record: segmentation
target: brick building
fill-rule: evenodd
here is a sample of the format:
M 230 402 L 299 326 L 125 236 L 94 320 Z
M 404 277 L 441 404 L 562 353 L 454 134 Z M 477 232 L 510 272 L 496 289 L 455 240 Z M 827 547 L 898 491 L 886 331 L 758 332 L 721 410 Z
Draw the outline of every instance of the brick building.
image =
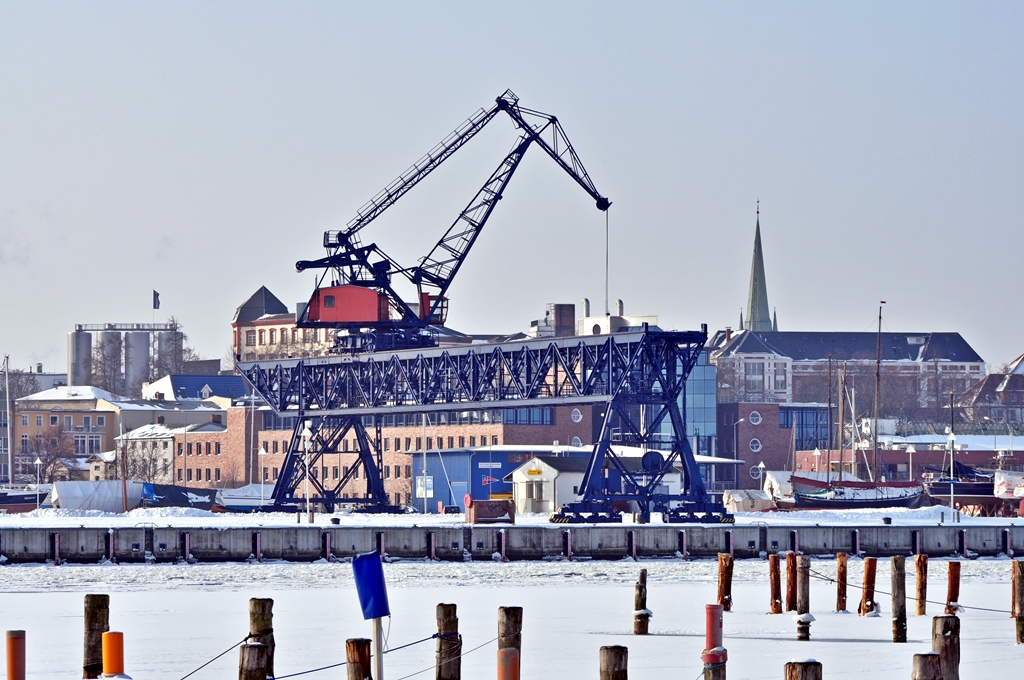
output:
M 794 455 L 796 451 L 818 448 L 825 449 L 828 445 L 828 407 L 824 404 L 728 403 L 718 405 L 718 434 L 720 445 L 719 456 L 746 461 L 744 466 L 715 465 L 719 481 L 728 481 L 731 468 L 736 476 L 734 488 L 746 489 L 759 488 L 759 482 L 750 476 L 750 468 L 763 462 L 767 470 L 794 470 Z
M 996 423 L 1024 423 L 1024 355 L 1021 355 L 1004 368 L 1002 372 L 990 374 L 970 388 L 957 399 L 957 404 L 968 422 L 980 423 L 988 421 Z

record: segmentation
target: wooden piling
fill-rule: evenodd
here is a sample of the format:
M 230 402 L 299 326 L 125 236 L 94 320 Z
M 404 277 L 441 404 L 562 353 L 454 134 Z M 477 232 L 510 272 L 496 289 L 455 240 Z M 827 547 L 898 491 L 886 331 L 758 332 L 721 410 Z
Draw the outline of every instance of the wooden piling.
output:
M 1018 645 L 1024 643 L 1024 561 L 1020 560 L 1016 560 L 1012 562 L 1013 584 L 1013 609 L 1015 616 L 1016 642 Z
M 346 660 L 347 680 L 368 680 L 372 678 L 371 668 L 371 640 L 363 638 L 346 639 Z
M 627 680 L 628 649 L 624 646 L 604 646 L 600 648 L 599 659 L 600 667 L 599 676 L 600 680 Z
M 791 551 L 786 553 L 786 570 L 787 574 L 786 583 L 786 611 L 795 611 L 797 605 L 796 584 L 796 553 Z
M 942 674 L 942 680 L 959 680 L 960 646 L 960 621 L 958 617 L 950 615 L 933 617 L 932 634 L 932 651 L 939 655 Z
M 809 613 L 810 607 L 809 583 L 810 579 L 810 557 L 806 555 L 799 555 L 797 558 L 797 614 L 804 614 Z
M 770 591 L 770 614 L 782 614 L 782 600 L 780 570 L 780 559 L 778 554 L 772 554 L 768 556 Z
M 875 610 L 875 606 L 874 596 L 876 571 L 877 565 L 877 559 L 873 557 L 866 557 L 864 560 L 864 570 L 862 596 L 859 608 L 859 616 L 865 616 Z
M 25 630 L 8 630 L 6 633 L 6 667 L 8 680 L 25 680 L 26 676 L 25 647 Z
M 943 680 L 939 655 L 935 653 L 923 653 L 913 655 L 911 680 Z
M 266 645 L 259 643 L 247 643 L 240 646 L 239 667 L 238 680 L 267 680 L 268 674 L 266 665 L 269 657 L 269 651 Z
M 641 568 L 638 581 L 635 586 L 634 609 L 634 635 L 647 635 L 649 627 L 650 613 L 647 609 L 647 570 Z
M 436 613 L 438 635 L 436 649 L 436 669 L 435 676 L 436 680 L 461 680 L 461 639 L 458 626 L 457 608 L 455 604 L 443 604 L 437 604 Z
M 498 616 L 497 680 L 520 680 L 520 663 L 522 636 L 522 623 L 523 609 L 519 607 L 499 607 Z
M 725 611 L 731 611 L 732 603 L 732 580 L 734 560 L 732 556 L 725 553 L 718 553 L 718 596 L 717 603 L 723 606 Z
M 928 554 L 916 554 L 914 560 L 915 564 L 915 596 L 916 600 L 915 613 L 916 616 L 922 616 L 926 615 L 927 602 L 928 560 Z
M 847 569 L 848 557 L 847 553 L 839 552 L 837 555 L 837 589 L 836 612 L 842 612 L 847 611 Z
M 83 678 L 98 679 L 102 671 L 103 654 L 102 649 L 102 633 L 109 631 L 109 595 L 103 594 L 86 594 L 84 604 L 84 629 Z
M 960 561 L 950 561 L 948 564 L 948 575 L 946 605 L 944 612 L 947 616 L 956 614 L 959 597 L 960 577 Z
M 275 644 L 273 628 L 273 599 L 265 598 L 251 598 L 249 602 L 249 642 L 261 643 L 266 646 L 267 650 L 266 674 L 274 678 L 274 670 Z
M 791 661 L 786 663 L 784 669 L 784 680 L 822 680 L 822 663 L 812 660 L 805 661 Z
M 905 557 L 901 555 L 891 556 L 891 586 L 892 608 L 892 630 L 894 643 L 907 643 L 906 584 L 905 565 Z

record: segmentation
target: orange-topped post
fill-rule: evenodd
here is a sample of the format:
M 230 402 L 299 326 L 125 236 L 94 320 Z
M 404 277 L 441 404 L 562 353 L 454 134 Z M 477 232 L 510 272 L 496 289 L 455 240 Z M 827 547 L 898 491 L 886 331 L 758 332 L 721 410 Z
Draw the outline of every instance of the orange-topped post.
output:
M 104 677 L 124 677 L 124 658 L 123 633 L 119 632 L 103 632 L 102 637 L 103 667 L 103 673 Z

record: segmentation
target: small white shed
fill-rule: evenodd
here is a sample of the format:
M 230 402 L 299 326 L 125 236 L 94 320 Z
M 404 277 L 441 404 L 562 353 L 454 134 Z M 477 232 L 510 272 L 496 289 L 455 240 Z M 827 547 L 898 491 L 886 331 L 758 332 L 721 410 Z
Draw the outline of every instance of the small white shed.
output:
M 578 500 L 579 489 L 590 458 L 548 457 L 534 457 L 511 472 L 513 495 L 517 513 L 553 513 L 563 505 Z

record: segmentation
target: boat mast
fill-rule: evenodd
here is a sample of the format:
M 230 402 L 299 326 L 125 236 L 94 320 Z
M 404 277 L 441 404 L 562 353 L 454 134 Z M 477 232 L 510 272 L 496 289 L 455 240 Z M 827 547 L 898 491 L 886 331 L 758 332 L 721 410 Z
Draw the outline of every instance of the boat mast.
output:
M 844 396 L 845 392 L 845 363 L 843 369 L 839 372 L 838 379 L 838 393 L 839 397 L 838 410 L 838 429 L 837 436 L 839 447 L 839 481 L 842 481 L 842 477 L 845 455 L 845 400 Z
M 876 363 L 873 416 L 873 457 L 871 466 L 877 470 L 878 460 L 878 427 L 879 401 L 880 377 L 881 355 L 881 340 L 882 306 L 886 302 L 881 300 L 879 308 L 877 337 L 876 340 Z
M 829 353 L 828 360 L 828 399 L 827 422 L 827 454 L 826 477 L 826 483 L 830 485 L 831 479 L 831 468 L 833 444 L 832 419 L 832 396 L 833 392 L 832 377 L 832 357 Z

